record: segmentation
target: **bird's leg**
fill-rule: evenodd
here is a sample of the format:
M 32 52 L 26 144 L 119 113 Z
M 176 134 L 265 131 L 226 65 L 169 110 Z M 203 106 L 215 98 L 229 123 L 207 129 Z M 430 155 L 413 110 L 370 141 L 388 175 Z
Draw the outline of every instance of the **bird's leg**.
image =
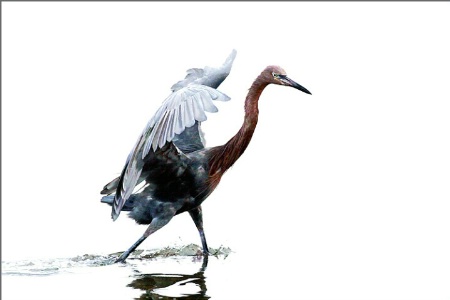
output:
M 158 230 L 164 226 L 170 221 L 173 216 L 174 215 L 169 215 L 171 216 L 160 217 L 154 218 L 151 222 L 147 229 L 144 233 L 143 236 L 138 239 L 129 249 L 122 253 L 118 259 L 114 262 L 125 262 L 126 258 L 150 235 Z
M 209 255 L 209 248 L 208 248 L 203 228 L 203 223 L 202 210 L 201 206 L 199 206 L 195 208 L 190 210 L 189 213 L 193 220 L 197 228 L 200 235 L 203 250 L 203 254 L 205 255 Z
M 204 272 L 205 271 L 208 264 L 208 255 L 205 255 L 203 258 L 202 267 L 200 268 L 200 272 Z
M 144 233 L 144 235 L 137 240 L 129 249 L 122 253 L 118 259 L 116 259 L 115 263 L 121 262 L 125 262 L 125 260 L 131 253 L 132 252 L 147 238 Z

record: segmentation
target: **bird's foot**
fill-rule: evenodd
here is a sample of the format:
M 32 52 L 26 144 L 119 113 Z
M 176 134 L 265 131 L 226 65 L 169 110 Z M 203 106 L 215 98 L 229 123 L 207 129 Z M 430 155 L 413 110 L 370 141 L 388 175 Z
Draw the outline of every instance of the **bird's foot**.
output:
M 123 258 L 120 257 L 113 262 L 115 263 L 121 263 L 125 264 L 127 262 L 125 260 L 127 259 Z
M 129 256 L 129 253 L 126 252 L 128 251 L 124 252 L 116 259 L 114 263 L 125 263 L 126 258 Z

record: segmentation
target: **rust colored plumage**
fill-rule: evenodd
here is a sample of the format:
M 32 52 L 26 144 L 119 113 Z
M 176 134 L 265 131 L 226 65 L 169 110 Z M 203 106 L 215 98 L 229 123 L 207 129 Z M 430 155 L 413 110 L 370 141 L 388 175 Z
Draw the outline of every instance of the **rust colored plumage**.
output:
M 245 111 L 244 122 L 239 130 L 226 144 L 211 148 L 210 166 L 210 170 L 209 172 L 210 176 L 216 176 L 217 173 L 223 174 L 234 164 L 245 151 L 251 140 L 258 121 L 258 100 L 264 88 L 269 84 L 264 81 L 263 72 L 254 82 L 250 89 L 245 102 Z

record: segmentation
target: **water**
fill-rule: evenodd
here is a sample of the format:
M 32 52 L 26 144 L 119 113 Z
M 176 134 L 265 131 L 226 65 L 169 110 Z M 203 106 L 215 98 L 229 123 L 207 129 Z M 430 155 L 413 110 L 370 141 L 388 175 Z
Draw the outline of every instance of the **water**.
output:
M 287 248 L 271 242 L 249 250 L 230 251 L 228 247 L 221 248 L 207 259 L 198 254 L 200 248 L 192 245 L 175 249 L 170 248 L 148 251 L 138 251 L 130 256 L 126 263 L 113 264 L 118 253 L 107 255 L 82 255 L 66 258 L 40 259 L 2 262 L 2 299 L 8 300 L 37 299 L 47 300 L 96 299 L 121 300 L 134 299 L 318 299 L 450 299 L 448 263 L 441 255 L 422 257 L 405 253 L 397 255 L 394 248 L 383 254 L 378 247 L 375 252 L 361 251 L 361 248 L 355 249 L 334 247 L 320 248 L 310 245 L 306 247 Z
M 129 257 L 126 264 L 113 264 L 119 254 L 113 254 L 105 256 L 93 255 L 84 255 L 71 258 L 48 259 L 42 260 L 2 262 L 2 299 L 175 299 L 211 299 L 208 293 L 206 276 L 208 267 L 220 269 L 231 252 L 229 248 L 210 249 L 213 255 L 206 258 L 199 254 L 199 247 L 195 245 L 189 245 L 178 249 L 166 248 L 155 251 L 138 251 Z
M 3 299 L 170 299 L 174 297 L 186 299 L 208 299 L 205 274 L 208 259 L 174 258 L 168 258 L 152 259 L 147 261 L 131 259 L 124 265 L 117 264 L 113 265 L 109 264 L 109 259 L 97 257 L 87 262 L 75 262 L 71 259 L 50 261 L 38 263 L 19 263 L 15 265 L 10 264 L 5 266 L 5 272 L 3 276 Z

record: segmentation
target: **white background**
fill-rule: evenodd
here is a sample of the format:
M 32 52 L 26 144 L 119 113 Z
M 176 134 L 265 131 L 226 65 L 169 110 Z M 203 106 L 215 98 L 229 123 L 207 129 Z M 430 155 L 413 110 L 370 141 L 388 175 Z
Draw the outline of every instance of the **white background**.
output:
M 450 70 L 449 3 L 120 3 L 9 3 L 2 3 L 2 260 L 73 256 L 86 253 L 99 254 L 126 250 L 147 228 L 136 224 L 124 214 L 114 223 L 110 220 L 110 207 L 99 203 L 101 187 L 119 174 L 128 154 L 146 123 L 169 93 L 171 85 L 184 77 L 187 68 L 220 65 L 234 47 L 238 52 L 231 74 L 219 89 L 231 97 L 231 102 L 218 103 L 219 113 L 209 115 L 203 127 L 209 146 L 225 143 L 242 124 L 244 96 L 253 80 L 268 64 L 279 64 L 294 79 L 312 92 L 311 96 L 289 88 L 269 85 L 260 99 L 260 120 L 253 139 L 245 154 L 225 176 L 217 189 L 204 204 L 204 222 L 210 247 L 229 246 L 249 264 L 257 265 L 264 259 L 265 267 L 281 272 L 295 271 L 304 284 L 304 292 L 316 290 L 325 298 L 405 298 L 450 299 L 450 263 Z M 140 246 L 145 249 L 200 241 L 188 214 L 182 214 Z

